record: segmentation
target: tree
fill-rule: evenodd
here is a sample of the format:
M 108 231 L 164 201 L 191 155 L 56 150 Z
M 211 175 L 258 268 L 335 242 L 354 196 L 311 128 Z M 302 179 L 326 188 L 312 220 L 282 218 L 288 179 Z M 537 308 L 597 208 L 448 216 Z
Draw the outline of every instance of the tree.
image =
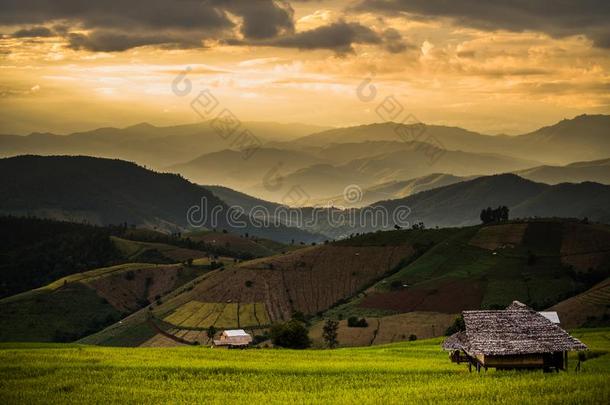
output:
M 339 343 L 337 338 L 338 334 L 338 330 L 339 322 L 335 320 L 329 319 L 325 322 L 323 329 L 323 338 L 327 346 L 331 349 L 335 348 Z
M 276 324 L 272 326 L 270 333 L 271 339 L 274 345 L 280 347 L 296 349 L 304 349 L 310 346 L 311 343 L 308 334 L 307 328 L 300 322 L 295 320 L 290 321 L 282 324 Z
M 217 328 L 213 325 L 211 325 L 207 330 L 206 334 L 207 332 L 208 341 L 213 339 L 217 332 Z
M 445 333 L 446 336 L 449 336 L 460 331 L 464 331 L 465 329 L 465 324 L 464 319 L 462 315 L 459 315 L 454 321 L 454 323 L 448 328 L 447 329 Z

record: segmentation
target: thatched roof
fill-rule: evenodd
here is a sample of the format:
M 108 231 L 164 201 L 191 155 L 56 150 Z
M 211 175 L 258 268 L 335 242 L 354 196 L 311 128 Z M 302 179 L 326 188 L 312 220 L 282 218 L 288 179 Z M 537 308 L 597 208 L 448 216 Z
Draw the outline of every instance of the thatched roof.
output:
M 527 305 L 519 301 L 515 300 L 505 309 L 508 310 L 516 310 L 531 309 L 531 308 L 527 306 Z
M 583 343 L 569 335 L 566 331 L 537 312 L 518 302 L 515 302 L 505 310 L 490 310 L 464 311 L 463 314 L 466 331 L 461 335 L 455 334 L 449 337 L 442 346 L 447 350 L 463 350 L 471 355 L 510 355 L 536 353 L 548 353 L 561 351 L 586 350 L 587 348 Z
M 466 335 L 464 331 L 459 332 L 455 333 L 445 339 L 443 343 L 443 349 L 451 351 L 454 350 L 461 350 L 464 345 L 465 345 L 467 341 L 466 339 Z

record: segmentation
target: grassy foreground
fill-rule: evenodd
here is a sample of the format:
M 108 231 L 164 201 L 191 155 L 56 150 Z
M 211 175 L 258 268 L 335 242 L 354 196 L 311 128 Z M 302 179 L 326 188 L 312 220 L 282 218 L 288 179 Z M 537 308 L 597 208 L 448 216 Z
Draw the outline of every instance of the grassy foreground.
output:
M 286 350 L 217 350 L 198 347 L 166 349 L 133 349 L 51 344 L 0 344 L 0 403 L 160 403 L 286 403 L 387 403 L 475 401 L 479 403 L 610 403 L 610 329 L 597 329 L 573 333 L 589 345 L 594 356 L 585 362 L 580 373 L 574 373 L 575 359 L 571 357 L 570 372 L 544 374 L 540 372 L 505 372 L 469 373 L 464 365 L 458 366 L 449 362 L 437 339 L 365 348 L 296 351 Z

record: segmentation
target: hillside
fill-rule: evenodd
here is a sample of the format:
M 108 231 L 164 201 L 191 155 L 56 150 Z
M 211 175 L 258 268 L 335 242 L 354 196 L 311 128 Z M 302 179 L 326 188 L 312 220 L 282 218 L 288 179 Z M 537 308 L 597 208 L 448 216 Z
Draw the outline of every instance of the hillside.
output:
M 163 299 L 162 305 L 154 305 L 151 313 L 157 325 L 167 333 L 182 339 L 207 343 L 206 329 L 211 325 L 221 328 L 240 327 L 256 331 L 267 328 L 271 323 L 289 319 L 294 312 L 301 312 L 309 316 L 319 314 L 336 304 L 345 301 L 359 291 L 393 271 L 402 263 L 420 252 L 422 244 L 440 240 L 451 231 L 441 230 L 425 232 L 406 232 L 388 243 L 381 245 L 374 240 L 370 243 L 342 243 L 313 246 L 266 258 L 229 265 L 202 276 L 185 289 L 179 290 Z M 118 324 L 85 339 L 84 343 L 108 345 L 147 345 L 168 344 L 163 336 L 151 336 L 146 314 L 142 311 Z
M 479 215 L 482 208 L 504 205 L 509 206 L 511 218 L 541 217 L 588 218 L 594 221 L 610 223 L 610 186 L 592 183 L 548 185 L 529 181 L 514 175 L 505 174 L 501 175 L 482 177 L 426 191 L 401 199 L 380 202 L 373 205 L 383 207 L 391 211 L 395 206 L 404 205 L 411 208 L 409 219 L 412 223 L 423 221 L 427 226 L 455 226 L 472 225 L 480 222 Z
M 193 228 L 235 230 L 240 233 L 247 232 L 253 235 L 288 242 L 293 239 L 306 242 L 316 241 L 322 238 L 304 231 L 283 226 L 268 228 L 253 226 L 249 217 L 239 213 L 230 214 L 228 207 L 208 190 L 191 183 L 176 175 L 157 173 L 125 161 L 83 157 L 61 157 L 22 156 L 13 158 L 0 159 L 0 173 L 11 173 L 10 177 L 0 177 L 0 194 L 7 197 L 0 200 L 0 213 L 19 215 L 29 215 L 97 224 L 126 224 L 172 232 Z
M 502 308 L 516 299 L 540 310 L 585 291 L 610 275 L 610 227 L 585 224 L 573 221 L 545 220 L 527 221 L 516 221 L 505 224 L 462 228 L 429 249 L 421 255 L 346 304 L 334 308 L 324 316 L 345 317 L 351 316 L 374 316 L 425 311 L 435 313 L 456 314 L 465 309 Z M 590 234 L 597 243 L 593 245 L 584 242 L 580 235 Z M 579 258 L 580 265 L 574 261 L 575 256 Z M 354 240 L 369 238 L 365 235 Z
M 590 289 L 582 293 L 564 300 L 548 309 L 550 311 L 558 311 L 562 325 L 567 328 L 605 326 L 610 325 L 610 278 L 597 284 Z
M 24 325 L 23 319 L 48 316 L 48 322 L 63 325 L 57 318 L 65 311 L 68 336 L 83 336 L 85 331 L 96 332 L 82 339 L 82 343 L 119 346 L 173 346 L 182 342 L 207 343 L 207 329 L 213 325 L 218 328 L 244 328 L 261 335 L 272 323 L 285 321 L 300 312 L 313 321 L 312 336 L 320 344 L 320 319 L 331 317 L 344 320 L 351 316 L 366 317 L 367 328 L 349 328 L 343 320 L 339 331 L 344 345 L 381 344 L 403 340 L 412 334 L 422 337 L 441 336 L 460 310 L 479 308 L 500 308 L 517 299 L 540 310 L 555 305 L 574 306 L 569 299 L 605 288 L 603 284 L 595 285 L 610 276 L 610 226 L 565 220 L 532 220 L 462 228 L 403 230 L 369 233 L 326 244 L 298 248 L 261 244 L 261 240 L 220 233 L 198 233 L 184 236 L 193 243 L 217 241 L 221 246 L 227 241 L 237 249 L 269 249 L 258 253 L 275 255 L 242 262 L 226 257 L 195 259 L 193 268 L 182 265 L 131 264 L 74 275 L 45 287 L 1 300 L 6 325 Z M 50 341 L 57 338 L 48 323 L 40 321 L 42 331 L 29 325 L 8 328 L 17 340 L 28 339 L 28 332 Z M 596 293 L 603 301 L 596 301 L 597 309 L 580 306 L 588 317 L 604 318 L 604 295 Z M 167 250 L 151 242 L 146 248 L 157 246 L 159 252 L 181 260 L 188 257 L 188 250 Z M 138 251 L 142 242 L 113 238 L 123 250 Z M 81 319 L 90 311 L 104 315 L 105 322 L 97 317 L 94 325 Z M 254 256 L 258 251 L 248 250 Z
M 124 230 L 118 227 L 99 227 L 88 225 L 33 218 L 0 217 L 0 298 L 43 286 L 59 278 L 72 274 L 124 262 L 125 257 L 112 241 L 111 236 L 119 234 Z
M 131 263 L 72 275 L 58 280 L 46 286 L 0 300 L 0 341 L 69 342 L 98 331 L 156 300 L 163 295 L 173 290 L 206 271 L 205 267 L 185 267 L 181 265 L 158 265 Z
M 166 296 L 149 311 L 141 311 L 98 333 L 83 339 L 82 343 L 121 346 L 175 346 L 184 341 L 207 343 L 206 329 L 213 324 L 218 328 L 245 328 L 260 336 L 272 323 L 289 319 L 294 312 L 301 312 L 312 320 L 311 335 L 316 345 L 321 345 L 321 318 L 340 318 L 339 338 L 343 346 L 382 344 L 405 340 L 412 334 L 422 338 L 442 335 L 458 313 L 466 309 L 504 307 L 515 298 L 541 310 L 585 292 L 610 275 L 610 227 L 563 220 L 538 220 L 476 227 L 421 230 L 402 230 L 365 234 L 337 242 L 228 266 L 208 273 Z M 364 317 L 369 325 L 364 328 L 348 327 L 345 320 L 350 316 Z M 605 295 L 600 295 L 596 304 L 602 309 L 608 303 Z M 591 235 L 592 246 L 582 235 Z M 594 311 L 586 316 L 604 316 Z

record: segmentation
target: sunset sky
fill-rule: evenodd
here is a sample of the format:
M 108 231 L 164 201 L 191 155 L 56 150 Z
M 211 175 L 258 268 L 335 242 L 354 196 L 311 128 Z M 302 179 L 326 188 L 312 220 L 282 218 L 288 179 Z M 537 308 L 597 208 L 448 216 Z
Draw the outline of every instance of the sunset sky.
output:
M 381 121 L 374 109 L 385 97 L 392 95 L 417 119 L 429 123 L 459 126 L 486 133 L 523 133 L 583 113 L 610 113 L 610 4 L 609 0 L 562 1 L 439 1 L 407 0 L 321 1 L 184 0 L 84 1 L 0 0 L 0 134 L 26 134 L 34 131 L 64 133 L 104 126 L 126 126 L 145 121 L 158 125 L 192 123 L 202 119 L 190 109 L 190 102 L 202 89 L 209 89 L 219 102 L 244 121 L 300 122 L 319 125 L 344 126 Z M 174 94 L 171 83 L 188 66 L 192 89 L 188 94 Z M 370 102 L 357 95 L 358 86 L 368 77 L 378 92 Z

